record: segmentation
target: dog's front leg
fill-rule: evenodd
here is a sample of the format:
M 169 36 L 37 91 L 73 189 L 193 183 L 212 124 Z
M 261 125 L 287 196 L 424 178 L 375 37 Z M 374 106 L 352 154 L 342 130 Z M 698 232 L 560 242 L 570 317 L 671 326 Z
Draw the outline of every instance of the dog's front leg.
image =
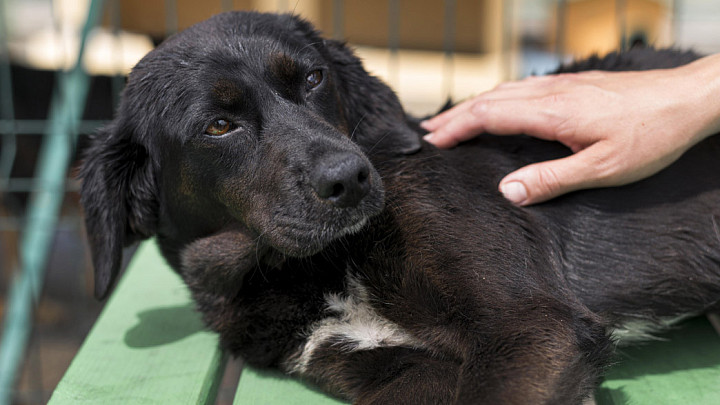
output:
M 249 272 L 258 267 L 260 251 L 255 240 L 249 233 L 236 229 L 220 232 L 198 239 L 184 246 L 180 252 L 181 263 L 180 272 L 181 276 L 189 288 L 198 308 L 202 312 L 204 320 L 211 329 L 221 334 L 223 338 L 232 333 L 232 326 L 234 322 L 238 322 L 237 296 L 243 285 L 244 278 Z
M 198 239 L 188 244 L 181 249 L 181 275 L 193 294 L 205 294 L 220 295 L 236 293 L 239 289 L 244 275 L 259 263 L 259 257 L 265 252 L 259 248 L 255 238 L 246 231 L 234 229 L 224 231 Z
M 181 275 L 188 286 L 207 326 L 220 335 L 220 344 L 234 355 L 242 356 L 247 363 L 257 367 L 276 367 L 302 344 L 305 329 L 324 316 L 326 303 L 324 297 L 325 292 L 341 289 L 342 283 L 342 273 L 326 262 L 288 259 L 269 248 L 262 248 L 257 245 L 258 237 L 236 228 L 216 233 L 193 241 L 182 249 Z
M 333 340 L 314 348 L 312 359 L 301 367 L 296 367 L 295 372 L 321 385 L 324 389 L 341 397 L 349 399 L 358 405 L 384 405 L 388 404 L 401 405 L 428 405 L 449 404 L 453 402 L 460 364 L 458 360 L 430 354 L 425 350 L 406 347 L 383 347 L 361 350 L 350 350 Z

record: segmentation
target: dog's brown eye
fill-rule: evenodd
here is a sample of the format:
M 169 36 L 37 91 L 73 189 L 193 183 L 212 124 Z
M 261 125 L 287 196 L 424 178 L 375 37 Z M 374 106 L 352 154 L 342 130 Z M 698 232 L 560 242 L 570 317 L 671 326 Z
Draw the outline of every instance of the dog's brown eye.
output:
M 228 120 L 220 119 L 215 121 L 206 128 L 205 133 L 209 135 L 217 136 L 226 134 L 231 128 L 231 124 Z
M 306 82 L 309 88 L 311 89 L 316 87 L 322 83 L 323 79 L 323 74 L 321 70 L 314 70 L 308 74 L 306 78 Z

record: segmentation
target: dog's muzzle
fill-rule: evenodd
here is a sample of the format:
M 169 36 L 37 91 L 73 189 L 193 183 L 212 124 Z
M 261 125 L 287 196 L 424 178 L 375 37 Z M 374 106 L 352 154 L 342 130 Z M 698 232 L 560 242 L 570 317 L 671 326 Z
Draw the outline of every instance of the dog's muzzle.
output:
M 339 152 L 323 158 L 321 162 L 315 167 L 310 176 L 311 185 L 315 193 L 320 200 L 328 202 L 339 208 L 348 208 L 357 206 L 369 192 L 371 187 L 370 168 L 366 160 L 354 153 L 346 152 Z

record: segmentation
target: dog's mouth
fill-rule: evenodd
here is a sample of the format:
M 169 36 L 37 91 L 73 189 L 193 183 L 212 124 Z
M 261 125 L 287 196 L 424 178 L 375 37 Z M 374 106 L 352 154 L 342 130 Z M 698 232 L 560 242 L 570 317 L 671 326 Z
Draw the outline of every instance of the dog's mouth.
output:
M 278 217 L 274 218 L 268 230 L 260 235 L 263 241 L 284 255 L 292 257 L 307 257 L 318 253 L 332 243 L 346 236 L 360 232 L 367 225 L 369 220 L 380 212 L 383 207 L 383 199 L 375 197 L 363 203 L 361 207 L 337 213 L 326 213 L 322 219 L 313 220 L 308 218 Z
M 268 234 L 268 242 L 281 253 L 287 256 L 296 257 L 307 257 L 318 253 L 331 243 L 345 236 L 359 232 L 367 223 L 369 217 L 363 217 L 356 223 L 345 227 L 327 226 L 316 228 L 309 228 L 293 227 L 278 225 L 272 232 Z

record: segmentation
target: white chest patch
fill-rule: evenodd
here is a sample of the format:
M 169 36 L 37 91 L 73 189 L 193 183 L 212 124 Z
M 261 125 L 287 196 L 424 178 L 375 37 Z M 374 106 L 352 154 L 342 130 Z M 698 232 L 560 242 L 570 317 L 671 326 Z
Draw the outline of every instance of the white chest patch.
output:
M 348 277 L 346 294 L 327 294 L 325 297 L 327 305 L 326 310 L 329 316 L 313 324 L 307 334 L 307 341 L 302 351 L 289 362 L 288 366 L 290 372 L 304 373 L 313 357 L 314 353 L 320 345 L 331 340 L 337 342 L 347 351 L 369 350 L 374 348 L 399 346 L 416 348 L 421 346 L 420 342 L 411 336 L 396 324 L 379 315 L 370 305 L 367 291 L 356 279 Z

